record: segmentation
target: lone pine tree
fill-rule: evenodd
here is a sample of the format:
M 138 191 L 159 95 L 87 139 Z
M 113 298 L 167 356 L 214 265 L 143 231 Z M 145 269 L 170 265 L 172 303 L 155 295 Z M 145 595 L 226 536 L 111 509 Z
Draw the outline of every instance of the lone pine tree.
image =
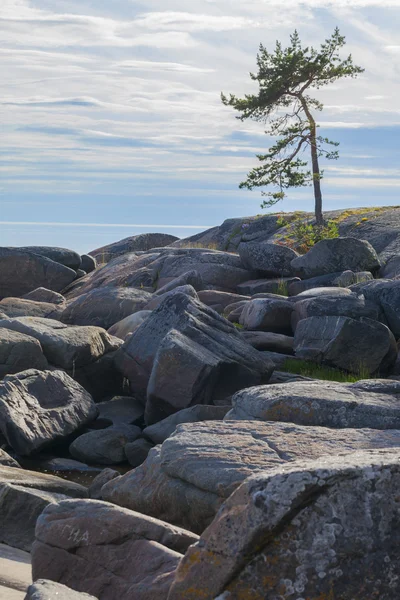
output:
M 336 28 L 332 36 L 321 45 L 319 51 L 311 47 L 303 48 L 297 30 L 290 37 L 290 45 L 284 50 L 280 42 L 276 42 L 275 50 L 271 54 L 261 43 L 257 57 L 258 74 L 250 73 L 251 79 L 259 84 L 259 94 L 248 94 L 242 99 L 230 94 L 228 99 L 222 92 L 221 97 L 223 103 L 234 108 L 241 114 L 237 118 L 243 121 L 249 119 L 270 124 L 265 133 L 278 139 L 265 155 L 256 155 L 262 165 L 250 170 L 246 180 L 240 184 L 239 188 L 274 187 L 278 189 L 273 192 L 261 192 L 270 199 L 262 201 L 262 208 L 273 205 L 284 198 L 286 189 L 308 185 L 313 185 L 314 189 L 316 222 L 318 226 L 323 225 L 321 182 L 323 173 L 320 169 L 319 158 L 338 159 L 338 151 L 328 147 L 336 147 L 340 144 L 318 135 L 318 127 L 313 112 L 323 110 L 321 102 L 308 94 L 311 89 L 318 89 L 345 77 L 355 77 L 365 70 L 354 64 L 351 54 L 344 60 L 339 57 L 339 50 L 346 44 L 345 39 Z M 304 154 L 306 150 L 310 150 L 310 160 L 306 160 Z

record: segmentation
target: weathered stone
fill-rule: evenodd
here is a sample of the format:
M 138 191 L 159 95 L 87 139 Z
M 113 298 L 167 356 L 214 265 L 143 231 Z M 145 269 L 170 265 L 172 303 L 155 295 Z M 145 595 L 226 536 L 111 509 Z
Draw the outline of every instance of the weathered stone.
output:
M 65 495 L 25 488 L 19 486 L 6 483 L 0 483 L 0 518 L 1 522 L 0 533 L 0 542 L 29 552 L 35 539 L 35 527 L 37 519 L 44 509 L 50 503 L 56 503 L 67 498 Z
M 119 472 L 110 468 L 105 468 L 96 476 L 89 487 L 89 497 L 92 499 L 102 500 L 101 490 L 104 485 L 113 479 L 120 476 Z
M 375 280 L 362 284 L 353 285 L 351 288 L 354 292 L 361 293 L 371 302 L 378 304 L 382 309 L 388 324 L 396 339 L 400 338 L 400 280 Z
M 215 421 L 180 425 L 175 433 L 160 446 L 153 448 L 144 464 L 122 476 L 111 481 L 102 488 L 103 498 L 108 501 L 176 524 L 196 532 L 201 532 L 211 522 L 221 505 L 240 484 L 252 474 L 303 458 L 315 458 L 372 447 L 381 448 L 400 447 L 400 430 L 381 431 L 366 429 L 329 429 L 325 427 L 305 427 L 282 423 L 247 421 Z M 274 387 L 289 387 L 296 384 L 287 384 Z
M 7 297 L 20 297 L 41 286 L 57 292 L 61 291 L 75 279 L 76 275 L 75 271 L 43 256 L 29 252 L 23 251 L 17 248 L 0 248 L 0 299 Z
M 124 340 L 130 335 L 152 314 L 152 310 L 141 310 L 137 312 L 126 317 L 120 321 L 111 326 L 108 330 L 109 334 L 122 340 Z
M 229 305 L 243 301 L 247 301 L 250 300 L 250 297 L 239 294 L 226 292 L 215 290 L 204 290 L 199 292 L 198 297 L 201 302 L 207 306 L 220 305 L 225 309 Z
M 289 296 L 296 296 L 299 294 L 308 290 L 313 290 L 319 288 L 328 288 L 335 287 L 334 282 L 338 280 L 342 273 L 331 273 L 327 275 L 323 275 L 314 277 L 308 279 L 296 281 L 292 282 L 288 287 L 288 292 Z M 337 287 L 337 289 L 344 289 L 346 292 L 346 288 Z
M 97 430 L 86 433 L 80 436 L 70 445 L 69 450 L 70 454 L 75 458 L 88 463 L 101 464 L 117 464 L 125 461 L 126 457 L 124 452 L 124 448 L 127 443 L 132 442 L 141 435 L 141 428 L 131 425 L 118 424 L 102 430 Z
M 0 385 L 0 430 L 9 444 L 18 454 L 29 455 L 51 442 L 68 436 L 90 421 L 94 420 L 97 415 L 97 409 L 90 395 L 76 382 L 65 373 L 60 371 L 45 371 L 29 370 L 18 374 L 7 376 Z
M 110 337 L 103 329 L 96 327 L 85 327 L 69 326 L 54 320 L 35 317 L 20 317 L 12 319 L 4 319 L 0 321 L 0 328 L 11 330 L 36 338 L 40 343 L 46 357 L 51 364 L 66 369 L 76 369 L 94 361 L 108 352 L 118 349 L 121 344 L 120 340 Z
M 48 368 L 48 363 L 43 353 L 40 343 L 33 337 L 9 330 L 0 328 L 0 379 L 6 375 L 20 372 L 30 368 L 43 370 Z
M 43 287 L 39 287 L 23 296 L 24 299 L 31 300 L 39 302 L 45 302 L 53 304 L 63 304 L 66 300 L 64 296 L 56 292 L 47 289 Z
M 48 506 L 38 520 L 36 530 L 37 540 L 33 546 L 32 557 L 33 578 L 47 578 L 69 586 L 76 590 L 92 594 L 104 600 L 165 600 L 177 566 L 188 546 L 199 539 L 194 534 L 148 517 L 95 500 L 81 501 L 64 501 L 57 505 Z
M 199 272 L 195 270 L 190 270 L 172 279 L 167 283 L 157 289 L 155 293 L 156 296 L 162 296 L 170 292 L 175 291 L 183 287 L 190 286 L 197 292 L 204 289 L 204 283 L 202 278 Z
M 219 420 L 223 420 L 226 414 L 230 410 L 230 406 L 217 406 L 197 405 L 190 408 L 184 409 L 151 426 L 147 427 L 143 431 L 143 435 L 150 439 L 155 444 L 161 444 L 174 433 L 177 426 L 184 423 Z
M 39 468 L 42 472 L 60 474 L 65 475 L 66 473 L 71 474 L 82 474 L 84 473 L 92 475 L 96 475 L 101 472 L 101 468 L 90 466 L 85 463 L 68 458 L 52 457 L 51 459 L 48 455 L 35 455 L 33 459 L 35 468 Z M 29 464 L 29 459 L 24 459 L 23 465 Z
M 47 246 L 28 246 L 24 247 L 19 247 L 18 250 L 31 253 L 42 256 L 76 271 L 77 269 L 81 268 L 81 258 L 79 254 L 70 249 Z
M 287 291 L 289 285 L 295 282 L 300 282 L 301 280 L 295 277 L 285 277 L 277 279 L 260 279 L 248 281 L 238 285 L 237 290 L 239 293 L 254 296 L 260 293 L 273 293 L 278 294 L 283 292 L 281 291 Z
M 256 270 L 274 276 L 279 276 L 283 277 L 293 275 L 293 271 L 290 263 L 299 256 L 297 252 L 286 246 L 268 243 L 246 242 L 239 245 L 238 249 L 240 257 L 245 268 L 252 270 Z
M 20 468 L 20 466 L 18 462 L 2 449 L 0 449 L 0 465 L 3 466 L 7 466 L 16 468 Z
M 63 311 L 63 307 L 57 304 L 53 304 L 46 302 L 39 302 L 27 299 L 17 298 L 5 298 L 0 301 L 0 311 L 8 317 L 10 318 L 24 316 L 40 317 L 54 319 L 58 319 Z
M 89 292 L 78 297 L 67 305 L 60 318 L 62 322 L 74 325 L 89 325 L 96 326 L 108 329 L 113 325 L 128 316 L 143 309 L 145 305 L 150 301 L 151 295 L 145 291 L 132 288 L 110 287 L 104 287 Z
M 254 600 L 293 598 L 360 600 L 367 598 L 394 599 L 400 595 L 400 581 L 397 575 L 400 556 L 398 518 L 399 510 L 400 452 L 396 450 L 364 451 L 337 457 L 325 457 L 321 460 L 299 462 L 251 477 L 230 497 L 198 543 L 189 548 L 179 567 L 169 595 L 168 600 L 229 599 L 236 600 L 247 598 Z
M 127 444 L 124 449 L 125 455 L 127 459 L 131 466 L 136 467 L 140 466 L 146 459 L 149 453 L 153 446 L 154 445 L 142 437 L 136 440 Z
M 133 333 L 117 353 L 116 364 L 121 371 L 130 381 L 132 391 L 139 399 L 147 397 L 145 417 L 148 425 L 164 418 L 180 409 L 195 404 L 209 404 L 229 396 L 238 389 L 257 384 L 260 380 L 267 381 L 272 372 L 271 364 L 242 339 L 240 335 L 232 325 L 203 304 L 183 294 L 176 294 L 165 299 L 161 306 Z
M 88 254 L 95 257 L 99 264 L 104 264 L 115 258 L 125 254 L 137 251 L 147 251 L 156 248 L 161 248 L 175 242 L 178 238 L 169 234 L 159 233 L 147 233 L 128 237 L 121 240 L 94 250 Z
M 345 271 L 334 280 L 333 283 L 334 286 L 344 287 L 348 287 L 353 284 L 358 283 L 366 282 L 374 279 L 372 273 L 368 271 L 359 272 L 355 273 L 350 270 Z
M 289 355 L 294 353 L 293 348 L 294 339 L 293 337 L 275 333 L 260 331 L 241 331 L 240 333 L 249 344 L 258 350 L 266 350 Z
M 377 254 L 369 242 L 350 237 L 340 238 L 326 239 L 319 242 L 308 251 L 305 255 L 295 258 L 291 263 L 291 267 L 296 275 L 304 279 L 312 278 L 317 276 L 326 275 L 340 271 L 352 270 L 353 271 L 369 271 L 376 274 L 380 267 L 380 262 Z
M 232 409 L 226 416 L 227 420 L 250 420 L 291 422 L 299 425 L 341 428 L 355 428 L 396 429 L 400 428 L 400 382 L 388 380 L 366 380 L 351 384 L 345 384 L 318 380 L 310 382 L 297 382 L 284 385 L 273 385 L 259 386 L 238 392 L 232 399 Z
M 113 397 L 116 394 L 124 394 L 124 380 L 122 374 L 117 370 L 114 359 L 116 352 L 108 352 L 96 360 L 88 363 L 79 367 L 73 367 L 67 371 L 69 375 L 84 387 L 92 396 L 96 402 L 100 402 L 107 398 Z M 117 338 L 112 338 L 114 344 Z
M 81 269 L 87 273 L 90 273 L 96 269 L 97 265 L 97 263 L 96 258 L 87 254 L 83 254 L 85 255 L 81 255 Z
M 378 321 L 384 319 L 383 313 L 378 305 L 370 301 L 366 300 L 364 296 L 353 293 L 348 295 L 335 297 L 321 296 L 297 301 L 294 305 L 294 311 L 292 315 L 292 326 L 295 331 L 298 322 L 303 319 L 314 317 L 337 316 L 345 316 L 356 320 L 365 317 Z
M 144 308 L 145 311 L 151 311 L 157 309 L 167 296 L 172 295 L 176 293 L 183 293 L 196 299 L 199 299 L 198 295 L 195 289 L 192 285 L 183 285 L 172 289 L 162 294 L 153 294 L 152 298 L 149 302 Z
M 316 287 L 314 288 L 310 288 L 303 291 L 289 298 L 291 301 L 295 302 L 306 299 L 324 297 L 341 298 L 352 295 L 352 290 L 347 288 L 333 287 Z M 308 280 L 302 283 L 307 283 L 312 280 Z
M 0 485 L 6 484 L 25 489 L 32 489 L 55 494 L 63 494 L 67 496 L 76 498 L 83 497 L 87 497 L 87 489 L 83 486 L 68 480 L 52 475 L 32 471 L 24 469 L 5 466 L 0 465 Z
M 239 323 L 247 330 L 256 331 L 262 331 L 292 335 L 291 320 L 294 304 L 286 300 L 279 300 L 264 298 L 258 298 L 250 301 L 244 308 L 241 314 Z
M 30 585 L 24 600 L 97 600 L 94 596 L 83 593 L 77 592 L 68 587 L 50 580 L 40 579 L 33 584 Z
M 312 317 L 299 321 L 296 328 L 294 340 L 294 350 L 297 357 L 302 359 L 325 363 L 351 372 L 371 374 L 379 370 L 387 371 L 395 364 L 398 352 L 394 336 L 386 326 L 372 319 L 362 318 L 356 320 L 346 317 L 325 316 L 327 317 Z

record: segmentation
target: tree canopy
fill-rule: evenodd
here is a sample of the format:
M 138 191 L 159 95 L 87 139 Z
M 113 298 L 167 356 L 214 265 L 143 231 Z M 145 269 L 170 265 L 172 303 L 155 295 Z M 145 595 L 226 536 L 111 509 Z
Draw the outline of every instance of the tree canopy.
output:
M 288 188 L 310 185 L 314 186 L 315 210 L 317 224 L 323 224 L 321 183 L 322 173 L 319 166 L 319 159 L 323 157 L 330 160 L 338 158 L 337 143 L 318 134 L 318 128 L 313 111 L 320 111 L 324 108 L 321 102 L 309 94 L 312 89 L 318 89 L 345 77 L 355 77 L 365 70 L 354 64 L 351 54 L 343 60 L 338 53 L 345 46 L 346 40 L 337 27 L 331 36 L 322 43 L 319 50 L 308 46 L 303 48 L 297 30 L 290 37 L 290 45 L 285 49 L 277 40 L 274 52 L 269 52 L 264 45 L 260 44 L 257 60 L 258 73 L 250 73 L 251 80 L 258 82 L 259 89 L 258 94 L 247 94 L 241 99 L 232 94 L 228 97 L 222 93 L 221 98 L 224 104 L 232 107 L 240 113 L 237 118 L 243 121 L 249 119 L 269 124 L 265 133 L 275 138 L 275 142 L 266 153 L 256 156 L 262 164 L 249 172 L 246 180 L 238 187 L 252 189 L 256 187 L 274 187 L 275 191 L 266 192 L 262 191 L 262 195 L 269 198 L 263 202 L 262 207 L 270 206 L 283 199 Z M 303 154 L 307 149 L 310 153 L 308 157 Z

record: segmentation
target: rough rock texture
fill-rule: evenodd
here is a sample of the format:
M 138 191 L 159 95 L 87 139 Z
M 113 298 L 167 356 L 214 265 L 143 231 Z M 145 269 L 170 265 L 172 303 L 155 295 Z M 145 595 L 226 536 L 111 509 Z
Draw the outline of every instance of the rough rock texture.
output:
M 102 600 L 165 600 L 177 566 L 188 546 L 199 539 L 194 534 L 137 513 L 94 500 L 80 501 L 64 501 L 57 505 L 48 506 L 38 520 L 36 530 L 37 539 L 32 550 L 32 564 L 33 578 L 47 578 L 69 586 L 79 591 L 90 593 Z
M 326 363 L 335 367 L 357 373 L 364 372 L 371 374 L 379 370 L 386 371 L 395 365 L 398 352 L 394 336 L 386 326 L 372 319 L 362 318 L 356 320 L 345 317 L 326 316 L 328 317 L 312 317 L 299 321 L 295 331 L 294 344 L 295 355 L 302 359 Z
M 87 423 L 95 419 L 98 413 L 97 409 L 90 395 L 76 382 L 65 373 L 61 371 L 47 371 L 29 370 L 18 374 L 7 376 L 0 385 L 0 430 L 9 444 L 18 454 L 28 455 L 36 451 L 50 442 L 66 437 Z
M 272 422 L 262 423 L 251 421 L 236 422 L 232 421 L 219 422 L 215 421 L 181 425 L 163 444 L 151 450 L 145 464 L 106 484 L 102 489 L 103 499 L 159 518 L 200 533 L 211 521 L 224 500 L 251 474 L 302 458 L 312 458 L 365 448 L 400 447 L 400 430 L 382 431 L 363 429 L 329 429 L 325 427 L 305 427 Z
M 375 280 L 370 282 L 353 285 L 351 289 L 358 293 L 362 293 L 366 299 L 379 305 L 383 311 L 385 317 L 389 327 L 394 334 L 396 339 L 400 338 L 400 280 Z
M 291 262 L 299 256 L 295 251 L 288 247 L 275 244 L 246 242 L 239 245 L 238 250 L 241 259 L 244 266 L 251 270 L 257 270 L 268 275 L 286 277 L 291 276 L 293 273 L 291 266 Z
M 170 292 L 176 291 L 183 287 L 189 286 L 193 288 L 196 292 L 204 289 L 205 285 L 201 276 L 199 272 L 195 270 L 191 270 L 184 273 L 176 277 L 164 285 L 158 288 L 155 293 L 155 296 L 163 296 Z
M 9 330 L 0 328 L 0 379 L 6 375 L 20 372 L 31 368 L 43 370 L 48 367 L 48 363 L 43 353 L 40 343 L 33 337 Z
M 81 268 L 81 258 L 79 254 L 72 250 L 64 248 L 45 246 L 28 246 L 17 248 L 21 251 L 36 254 L 42 256 L 76 271 Z
M 178 238 L 169 234 L 159 233 L 146 233 L 139 235 L 128 237 L 116 242 L 91 251 L 89 254 L 95 258 L 99 264 L 104 264 L 115 258 L 128 253 L 139 251 L 147 251 L 154 248 L 161 248 L 169 245 L 178 240 Z
M 141 435 L 141 429 L 135 426 L 119 424 L 103 430 L 89 432 L 82 435 L 75 440 L 69 447 L 70 454 L 75 458 L 89 463 L 110 465 L 124 462 L 126 459 L 124 448 L 126 444 L 135 440 Z
M 1 517 L 0 542 L 23 550 L 30 551 L 35 538 L 35 527 L 37 519 L 44 509 L 50 503 L 56 503 L 67 498 L 67 496 L 34 489 L 30 489 L 15 485 L 4 483 L 0 483 L 0 513 Z
M 344 384 L 317 380 L 310 382 L 297 382 L 280 385 L 259 386 L 238 392 L 232 399 L 232 409 L 226 416 L 227 421 L 234 419 L 290 422 L 302 425 L 342 428 L 356 428 L 395 429 L 400 427 L 400 382 L 388 380 L 366 380 L 351 384 Z
M 226 414 L 230 410 L 230 406 L 217 406 L 197 405 L 190 408 L 184 409 L 151 426 L 147 427 L 143 430 L 143 435 L 151 440 L 155 444 L 161 444 L 174 433 L 177 426 L 184 423 L 219 420 L 223 420 Z
M 61 321 L 68 324 L 79 325 L 89 325 L 96 326 L 108 329 L 113 325 L 133 313 L 140 311 L 148 303 L 151 298 L 151 294 L 142 290 L 131 288 L 109 287 L 97 289 L 82 295 L 70 302 L 61 315 Z
M 345 290 L 345 288 L 340 288 L 337 283 L 342 273 L 331 273 L 327 275 L 323 275 L 315 277 L 309 279 L 294 281 L 288 285 L 288 292 L 289 296 L 296 296 L 300 294 L 309 290 L 311 291 L 315 289 L 322 288 L 320 289 L 335 287 L 339 290 L 341 289 Z M 354 279 L 352 283 L 357 283 L 356 274 L 354 275 Z
M 368 242 L 354 238 L 347 237 L 343 238 L 328 239 L 320 241 L 305 254 L 294 259 L 291 264 L 294 274 L 304 279 L 308 279 L 314 277 L 347 270 L 376 272 L 380 267 L 380 262 L 376 252 Z
M 76 278 L 76 272 L 71 269 L 40 255 L 22 251 L 17 248 L 0 248 L 0 299 L 7 297 L 20 297 L 37 288 L 42 286 L 54 291 L 59 292 Z
M 96 476 L 89 487 L 89 497 L 92 499 L 102 500 L 101 490 L 104 485 L 113 479 L 120 476 L 119 472 L 110 468 L 105 468 Z
M 292 316 L 292 325 L 294 329 L 299 321 L 310 317 L 339 316 L 345 316 L 354 319 L 359 319 L 363 316 L 377 321 L 381 321 L 385 319 L 383 312 L 377 304 L 367 300 L 363 295 L 358 295 L 353 293 L 346 296 L 338 296 L 334 297 L 324 296 L 319 296 L 302 300 L 299 299 L 294 305 L 294 313 Z
M 293 345 L 294 339 L 293 337 L 275 333 L 259 331 L 240 331 L 242 336 L 250 345 L 259 350 L 266 350 L 274 352 L 279 352 L 285 354 L 293 354 Z
M 209 308 L 184 294 L 176 294 L 167 298 L 157 310 L 134 332 L 117 353 L 116 364 L 121 371 L 130 381 L 132 390 L 140 398 L 147 398 L 145 415 L 147 424 L 151 424 L 164 418 L 180 409 L 196 404 L 209 404 L 229 396 L 239 389 L 267 381 L 272 372 L 272 364 L 244 341 L 233 326 Z
M 397 575 L 400 557 L 399 544 L 399 516 L 400 450 L 384 451 L 365 451 L 348 455 L 298 463 L 251 477 L 231 496 L 199 541 L 189 549 L 179 567 L 168 600 L 210 600 L 217 599 L 236 600 L 248 598 L 255 600 L 290 598 L 357 600 L 372 599 L 391 600 L 400 596 L 400 581 Z
M 5 298 L 0 301 L 0 312 L 5 314 L 8 317 L 15 317 L 26 316 L 41 317 L 55 319 L 59 318 L 63 311 L 63 307 L 58 304 L 53 304 L 46 302 L 40 302 L 32 300 L 19 298 Z
M 250 297 L 248 296 L 235 293 L 224 292 L 216 290 L 203 290 L 198 293 L 198 299 L 204 304 L 208 306 L 221 305 L 224 309 L 228 306 L 232 304 L 237 302 L 250 300 Z
M 79 367 L 73 366 L 66 372 L 71 376 L 90 393 L 96 402 L 100 402 L 117 394 L 123 395 L 124 391 L 124 381 L 122 375 L 116 368 L 114 360 L 115 352 L 112 351 L 105 354 L 93 362 L 90 362 Z M 114 344 L 117 338 L 111 338 Z
M 147 303 L 143 310 L 150 311 L 157 309 L 167 296 L 172 295 L 176 293 L 183 293 L 194 298 L 198 300 L 199 297 L 194 287 L 186 284 L 186 285 L 179 286 L 161 294 L 155 293 L 152 297 L 148 304 Z
M 20 317 L 12 319 L 4 319 L 0 321 L 0 329 L 3 328 L 25 334 L 35 338 L 39 341 L 46 357 L 50 363 L 61 368 L 73 370 L 93 362 L 107 353 L 119 349 L 121 341 L 108 335 L 103 329 L 96 327 L 79 327 L 69 326 L 54 320 L 32 317 Z
M 28 293 L 23 296 L 24 299 L 31 300 L 39 302 L 45 302 L 53 304 L 61 304 L 65 303 L 65 297 L 58 293 L 47 289 L 43 287 L 39 287 Z
M 244 307 L 240 317 L 240 323 L 246 330 L 255 331 L 262 331 L 292 335 L 291 320 L 294 304 L 286 300 L 278 300 L 267 298 L 258 298 L 252 300 L 248 303 Z
M 131 334 L 151 315 L 152 311 L 150 310 L 141 310 L 137 312 L 126 317 L 120 321 L 117 322 L 108 329 L 109 334 L 118 338 L 124 340 Z
M 21 467 L 20 466 L 18 462 L 2 449 L 0 449 L 0 465 L 3 466 L 7 466 L 17 468 Z
M 94 596 L 83 593 L 77 592 L 66 586 L 49 580 L 40 579 L 28 588 L 25 600 L 97 600 Z

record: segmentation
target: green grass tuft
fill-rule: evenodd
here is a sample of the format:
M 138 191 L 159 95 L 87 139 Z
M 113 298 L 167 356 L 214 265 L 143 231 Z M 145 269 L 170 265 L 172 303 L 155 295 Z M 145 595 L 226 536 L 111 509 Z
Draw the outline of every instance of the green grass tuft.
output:
M 354 383 L 363 379 L 370 379 L 371 377 L 367 370 L 360 367 L 357 373 L 348 373 L 334 368 L 309 361 L 294 359 L 287 359 L 280 370 L 290 373 L 321 380 L 332 381 L 342 383 Z

